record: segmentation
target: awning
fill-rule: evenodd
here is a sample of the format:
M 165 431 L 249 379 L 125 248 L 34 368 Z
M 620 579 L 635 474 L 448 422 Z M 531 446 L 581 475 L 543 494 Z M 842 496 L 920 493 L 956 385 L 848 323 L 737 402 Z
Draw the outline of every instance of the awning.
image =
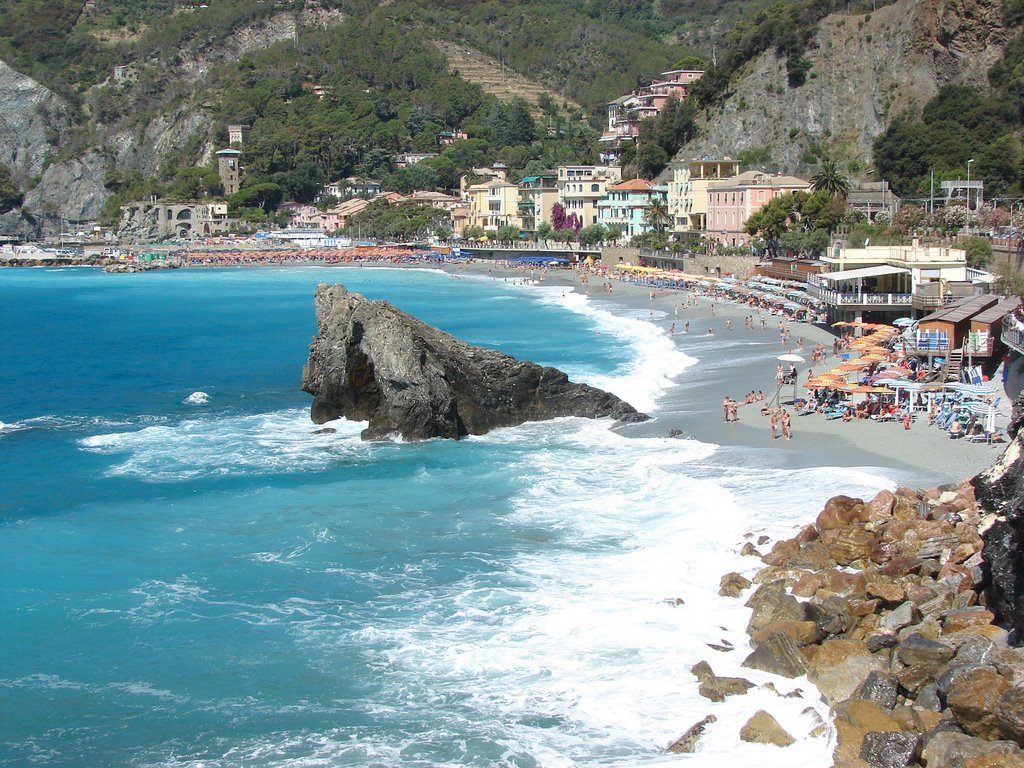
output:
M 910 271 L 906 269 L 887 265 L 879 265 L 877 266 L 847 270 L 843 270 L 836 272 L 819 274 L 819 278 L 830 281 L 837 281 L 848 280 L 894 274 L 910 274 Z

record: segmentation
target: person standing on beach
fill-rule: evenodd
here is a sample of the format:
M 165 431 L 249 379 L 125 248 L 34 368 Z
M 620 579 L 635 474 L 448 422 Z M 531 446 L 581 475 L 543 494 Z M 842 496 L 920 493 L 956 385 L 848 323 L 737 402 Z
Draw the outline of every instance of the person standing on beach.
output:
M 792 435 L 791 428 L 791 421 L 790 416 L 787 410 L 782 409 L 780 419 L 782 434 L 785 439 L 790 440 Z
M 730 404 L 731 400 L 729 396 L 727 396 L 722 400 L 723 412 L 723 420 L 727 422 L 730 420 Z
M 770 417 L 770 432 L 772 441 L 778 439 L 778 418 L 776 410 L 772 410 Z

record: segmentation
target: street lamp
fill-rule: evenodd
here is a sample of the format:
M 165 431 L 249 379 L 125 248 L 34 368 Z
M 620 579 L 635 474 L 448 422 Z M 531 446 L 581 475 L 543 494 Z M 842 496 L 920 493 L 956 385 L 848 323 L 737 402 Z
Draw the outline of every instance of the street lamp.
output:
M 967 162 L 967 206 L 969 211 L 971 210 L 970 199 L 970 190 L 971 192 L 970 180 L 971 164 L 976 161 L 973 159 L 969 159 Z

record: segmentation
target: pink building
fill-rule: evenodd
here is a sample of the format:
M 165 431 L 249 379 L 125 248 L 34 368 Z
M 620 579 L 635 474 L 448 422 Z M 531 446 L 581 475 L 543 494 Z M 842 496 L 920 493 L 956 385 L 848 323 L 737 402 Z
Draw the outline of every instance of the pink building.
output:
M 744 225 L 749 217 L 776 197 L 789 192 L 809 189 L 809 182 L 792 176 L 772 175 L 759 171 L 748 171 L 723 181 L 707 185 L 707 233 L 721 244 L 731 246 L 747 246 L 751 238 L 744 230 Z
M 703 75 L 703 71 L 678 69 L 664 72 L 650 84 L 637 92 L 620 97 L 607 105 L 608 124 L 600 139 L 602 143 L 602 159 L 606 161 L 613 159 L 618 155 L 618 149 L 623 141 L 635 141 L 639 133 L 639 123 L 645 118 L 658 116 L 672 94 L 681 100 L 687 96 L 690 86 Z

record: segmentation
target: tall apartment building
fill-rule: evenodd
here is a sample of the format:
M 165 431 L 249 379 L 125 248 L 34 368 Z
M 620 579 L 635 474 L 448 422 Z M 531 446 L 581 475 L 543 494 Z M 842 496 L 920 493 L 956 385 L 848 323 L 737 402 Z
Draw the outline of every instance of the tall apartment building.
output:
M 556 173 L 546 173 L 540 175 L 524 177 L 519 186 L 519 196 L 518 209 L 521 231 L 534 236 L 540 223 L 551 223 L 551 213 L 553 206 L 558 200 L 558 190 L 556 184 Z
M 794 176 L 772 175 L 758 171 L 748 171 L 729 179 L 709 184 L 707 191 L 708 197 L 708 234 L 724 245 L 735 246 L 747 246 L 751 237 L 743 229 L 748 218 L 775 198 L 789 192 L 809 189 L 810 183 Z
M 469 210 L 466 226 L 479 226 L 486 230 L 495 230 L 502 226 L 520 226 L 519 211 L 519 187 L 506 181 L 495 179 L 487 182 L 470 186 L 466 191 L 466 200 Z
M 671 231 L 675 233 L 702 232 L 708 229 L 708 185 L 729 178 L 737 176 L 740 172 L 740 163 L 729 158 L 718 159 L 706 159 L 674 160 L 668 165 L 671 177 L 668 183 L 667 204 L 672 220 Z
M 605 197 L 607 185 L 621 182 L 621 168 L 617 166 L 570 165 L 558 167 L 556 183 L 558 194 L 558 201 L 568 214 L 576 213 L 584 227 L 597 224 L 599 219 L 597 202 Z

